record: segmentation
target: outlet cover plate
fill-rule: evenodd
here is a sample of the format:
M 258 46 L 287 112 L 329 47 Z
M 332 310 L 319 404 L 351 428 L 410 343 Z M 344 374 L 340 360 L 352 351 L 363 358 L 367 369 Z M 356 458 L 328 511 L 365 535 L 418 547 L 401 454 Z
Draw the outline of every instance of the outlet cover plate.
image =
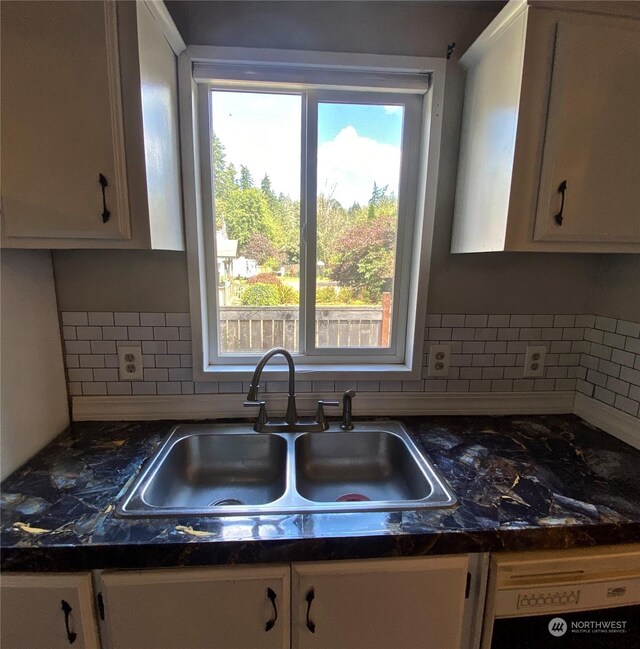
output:
M 428 376 L 433 377 L 448 377 L 450 367 L 451 347 L 449 344 L 435 344 L 430 346 L 429 351 Z
M 121 381 L 143 381 L 143 367 L 141 346 L 137 345 L 126 345 L 118 347 L 119 377 Z
M 526 377 L 544 377 L 545 369 L 545 357 L 548 349 L 544 346 L 528 346 L 526 349 L 523 376 Z

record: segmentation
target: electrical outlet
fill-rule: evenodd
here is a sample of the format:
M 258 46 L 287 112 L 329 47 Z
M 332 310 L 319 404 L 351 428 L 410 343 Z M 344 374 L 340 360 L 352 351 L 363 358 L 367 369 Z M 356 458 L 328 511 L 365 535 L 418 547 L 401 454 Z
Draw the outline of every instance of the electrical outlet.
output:
M 133 381 L 139 381 L 143 380 L 143 371 L 141 346 L 131 345 L 118 347 L 119 371 L 119 376 L 120 380 Z
M 431 345 L 429 352 L 428 375 L 435 377 L 446 377 L 449 373 L 450 364 L 451 346 L 449 345 L 442 344 L 440 345 Z
M 547 349 L 543 346 L 528 346 L 526 350 L 523 377 L 544 377 L 545 359 Z

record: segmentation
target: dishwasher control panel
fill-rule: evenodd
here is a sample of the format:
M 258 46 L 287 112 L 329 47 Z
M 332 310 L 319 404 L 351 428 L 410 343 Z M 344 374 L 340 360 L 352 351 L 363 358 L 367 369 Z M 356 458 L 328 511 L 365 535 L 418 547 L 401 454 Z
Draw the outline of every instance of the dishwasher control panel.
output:
M 517 605 L 518 609 L 529 609 L 536 608 L 541 609 L 548 607 L 562 605 L 572 605 L 579 604 L 580 600 L 580 590 L 556 590 L 552 591 L 525 591 L 517 594 Z

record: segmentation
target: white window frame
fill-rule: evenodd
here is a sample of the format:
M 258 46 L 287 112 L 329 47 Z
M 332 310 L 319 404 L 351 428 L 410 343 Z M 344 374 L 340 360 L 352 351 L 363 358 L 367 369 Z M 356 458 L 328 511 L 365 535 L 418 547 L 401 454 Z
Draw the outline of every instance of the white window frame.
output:
M 213 201 L 202 198 L 212 196 L 211 175 L 201 170 L 211 169 L 210 146 L 211 90 L 239 87 L 243 90 L 275 91 L 287 91 L 281 84 L 286 80 L 292 91 L 303 91 L 315 97 L 313 102 L 338 99 L 333 90 L 339 90 L 339 100 L 381 101 L 385 95 L 397 104 L 399 95 L 417 95 L 417 107 L 411 98 L 405 105 L 405 124 L 408 110 L 422 111 L 421 131 L 403 138 L 401 181 L 405 184 L 398 213 L 399 242 L 394 283 L 392 347 L 385 349 L 357 349 L 315 348 L 311 354 L 296 356 L 296 366 L 306 380 L 411 380 L 420 378 L 423 361 L 423 337 L 439 160 L 445 68 L 445 59 L 191 46 L 179 58 L 179 76 L 182 158 L 193 353 L 193 375 L 195 381 L 245 380 L 250 378 L 260 354 L 220 355 L 214 338 L 217 326 L 215 240 Z M 315 211 L 311 208 L 306 215 L 306 234 L 301 243 L 301 256 L 315 255 Z M 302 174 L 307 176 L 302 186 L 315 187 L 315 152 L 311 151 L 312 164 L 306 164 L 303 139 Z M 314 308 L 305 308 L 302 313 L 301 327 L 307 343 L 313 335 Z M 301 298 L 315 294 L 315 275 L 308 273 L 301 288 Z M 275 362 L 266 367 L 269 380 L 282 380 L 286 374 Z M 358 90 L 350 98 L 347 83 Z M 314 126 L 317 116 L 311 116 L 310 125 Z M 406 173 L 414 166 L 416 173 Z

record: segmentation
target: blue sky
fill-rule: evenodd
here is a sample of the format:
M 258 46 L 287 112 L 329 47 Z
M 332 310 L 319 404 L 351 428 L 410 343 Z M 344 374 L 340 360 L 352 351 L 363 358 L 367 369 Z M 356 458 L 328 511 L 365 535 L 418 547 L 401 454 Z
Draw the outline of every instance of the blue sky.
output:
M 355 201 L 365 205 L 370 198 L 374 182 L 397 193 L 401 149 L 402 107 L 392 106 L 324 103 L 319 105 L 318 162 L 318 192 L 330 195 L 349 208 Z M 233 163 L 238 171 L 241 164 L 248 166 L 257 185 L 266 173 L 270 176 L 274 190 L 298 200 L 300 194 L 301 110 L 301 96 L 269 93 L 213 91 L 212 120 L 213 130 L 225 146 L 227 161 Z
M 370 138 L 378 142 L 400 147 L 402 134 L 402 107 L 354 104 L 320 103 L 318 109 L 319 116 L 318 123 L 318 139 L 320 143 L 335 139 L 339 132 L 349 125 L 354 126 L 360 136 Z

